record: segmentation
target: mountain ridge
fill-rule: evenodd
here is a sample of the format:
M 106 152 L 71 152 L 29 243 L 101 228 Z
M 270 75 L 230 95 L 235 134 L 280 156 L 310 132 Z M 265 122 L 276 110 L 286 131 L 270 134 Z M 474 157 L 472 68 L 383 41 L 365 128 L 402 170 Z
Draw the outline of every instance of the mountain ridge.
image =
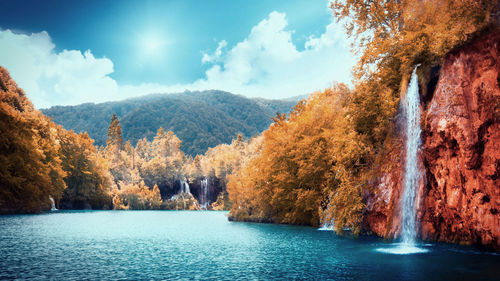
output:
M 207 90 L 205 91 L 187 91 L 179 93 L 156 93 L 124 100 L 99 103 L 87 103 L 69 106 L 55 106 L 41 110 L 44 114 L 53 118 L 54 122 L 60 124 L 66 129 L 78 132 L 87 132 L 95 141 L 95 145 L 105 145 L 110 117 L 115 112 L 121 123 L 124 141 L 130 140 L 133 145 L 140 139 L 144 137 L 151 141 L 160 126 L 167 130 L 171 130 L 183 141 L 182 148 L 187 155 L 203 154 L 207 148 L 215 146 L 221 143 L 228 143 L 240 133 L 246 138 L 254 136 L 265 130 L 272 122 L 271 118 L 278 112 L 287 114 L 298 100 L 290 99 L 283 100 L 275 99 L 251 98 L 218 90 Z

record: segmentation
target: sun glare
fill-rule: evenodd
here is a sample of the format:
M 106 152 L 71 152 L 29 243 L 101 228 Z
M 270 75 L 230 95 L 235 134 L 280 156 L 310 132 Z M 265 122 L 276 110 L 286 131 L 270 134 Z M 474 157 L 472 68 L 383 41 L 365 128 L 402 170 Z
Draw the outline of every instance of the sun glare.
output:
M 145 49 L 150 52 L 154 52 L 160 49 L 162 42 L 156 38 L 147 38 L 144 43 Z
M 159 36 L 153 35 L 149 35 L 145 37 L 143 37 L 141 41 L 140 39 L 141 44 L 141 48 L 144 55 L 151 56 L 156 56 L 164 51 L 164 48 L 166 44 L 166 41 Z

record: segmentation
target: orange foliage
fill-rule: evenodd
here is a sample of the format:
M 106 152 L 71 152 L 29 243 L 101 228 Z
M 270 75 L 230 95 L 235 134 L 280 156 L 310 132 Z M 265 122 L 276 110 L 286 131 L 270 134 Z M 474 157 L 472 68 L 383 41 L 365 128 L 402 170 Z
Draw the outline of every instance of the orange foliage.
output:
M 233 202 L 231 213 L 234 219 L 310 225 L 317 226 L 320 222 L 320 214 L 331 196 L 340 196 L 342 185 L 356 175 L 362 164 L 363 157 L 367 152 L 363 143 L 359 141 L 359 134 L 355 131 L 349 116 L 348 105 L 352 97 L 350 90 L 345 85 L 339 84 L 321 93 L 314 94 L 306 101 L 299 102 L 289 116 L 279 115 L 275 118 L 275 122 L 263 135 L 262 151 L 236 174 L 229 177 L 228 190 L 230 198 Z M 346 209 L 357 212 L 358 220 L 345 220 L 343 227 L 355 227 L 358 222 L 362 207 L 361 197 L 352 197 L 354 202 L 344 208 L 338 204 L 339 215 Z

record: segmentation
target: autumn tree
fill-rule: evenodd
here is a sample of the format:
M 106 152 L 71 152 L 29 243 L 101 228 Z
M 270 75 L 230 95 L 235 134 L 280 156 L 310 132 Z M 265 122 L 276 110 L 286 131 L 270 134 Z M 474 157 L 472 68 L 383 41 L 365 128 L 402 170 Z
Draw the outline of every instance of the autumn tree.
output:
M 269 129 L 263 133 L 263 137 L 260 154 L 245 162 L 241 169 L 229 176 L 228 191 L 232 202 L 231 215 L 239 220 L 263 221 L 295 224 L 318 225 L 328 201 L 337 202 L 334 215 L 338 223 L 337 229 L 341 231 L 347 227 L 359 232 L 363 205 L 361 194 L 361 184 L 354 181 L 359 175 L 363 167 L 367 150 L 350 120 L 349 107 L 353 94 L 345 85 L 338 84 L 322 93 L 315 93 L 306 101 L 299 102 L 289 116 L 278 114 Z
M 63 179 L 65 175 L 61 168 L 61 162 L 58 152 L 59 147 L 56 137 L 56 125 L 34 108 L 24 93 L 11 78 L 6 69 L 0 67 L 0 195 L 0 213 L 39 212 L 50 208 L 49 196 L 59 199 L 65 186 Z
M 147 186 L 158 186 L 163 195 L 170 193 L 173 189 L 175 181 L 184 177 L 184 164 L 186 160 L 185 156 L 180 148 L 181 142 L 174 133 L 170 131 L 166 132 L 160 127 L 152 142 L 149 142 L 145 139 L 139 141 L 136 148 L 137 156 L 137 164 L 140 175 Z
M 103 155 L 107 159 L 109 168 L 115 182 L 120 189 L 120 182 L 124 182 L 129 183 L 133 180 L 130 176 L 134 173 L 130 170 L 132 170 L 132 156 L 132 148 L 129 142 L 129 151 L 125 150 L 125 145 L 123 144 L 123 140 L 121 128 L 119 121 L 115 113 L 114 115 L 113 113 L 110 123 L 108 131 L 108 138 L 106 142 L 106 146 Z
M 144 183 L 137 184 L 139 185 L 134 184 L 130 185 L 124 184 L 119 194 L 117 194 L 115 201 L 115 209 L 143 210 L 156 210 L 161 208 L 162 201 L 159 189 L 156 185 L 151 189 L 144 185 Z
M 344 1 L 336 0 L 331 3 L 331 7 L 338 20 L 344 22 L 347 28 L 347 34 L 356 39 L 355 51 L 360 55 L 360 59 L 355 69 L 355 77 L 358 81 L 365 80 L 376 80 L 380 83 L 394 90 L 398 89 L 402 75 L 408 75 L 416 64 L 432 65 L 436 63 L 453 48 L 463 43 L 476 33 L 481 31 L 491 25 L 498 10 L 498 0 L 425 0 L 421 1 L 405 0 L 348 0 Z
M 112 203 L 111 190 L 114 184 L 110 173 L 107 166 L 107 161 L 98 153 L 97 149 L 93 144 L 93 140 L 85 133 L 77 134 L 71 131 L 66 131 L 61 129 L 59 132 L 59 141 L 61 145 L 60 151 L 63 169 L 67 174 L 65 181 L 68 187 L 65 191 L 61 203 L 62 207 L 68 209 L 109 209 L 113 207 Z

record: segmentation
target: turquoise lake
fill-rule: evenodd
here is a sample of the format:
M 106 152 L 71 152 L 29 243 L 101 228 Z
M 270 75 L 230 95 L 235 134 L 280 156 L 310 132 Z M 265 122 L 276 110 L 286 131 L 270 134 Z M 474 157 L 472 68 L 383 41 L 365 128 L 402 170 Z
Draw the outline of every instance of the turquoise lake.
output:
M 419 254 L 399 255 L 380 252 L 379 248 L 390 248 L 391 245 L 377 238 L 367 237 L 353 239 L 338 236 L 330 231 L 321 231 L 311 227 L 231 222 L 226 219 L 227 212 L 201 211 L 58 211 L 39 215 L 18 215 L 0 216 L 0 279 L 65 280 L 265 280 L 273 279 L 284 280 L 296 279 L 325 280 L 500 280 L 500 255 L 490 252 L 483 252 L 473 248 L 442 244 L 424 244 L 420 246 L 429 252 Z

